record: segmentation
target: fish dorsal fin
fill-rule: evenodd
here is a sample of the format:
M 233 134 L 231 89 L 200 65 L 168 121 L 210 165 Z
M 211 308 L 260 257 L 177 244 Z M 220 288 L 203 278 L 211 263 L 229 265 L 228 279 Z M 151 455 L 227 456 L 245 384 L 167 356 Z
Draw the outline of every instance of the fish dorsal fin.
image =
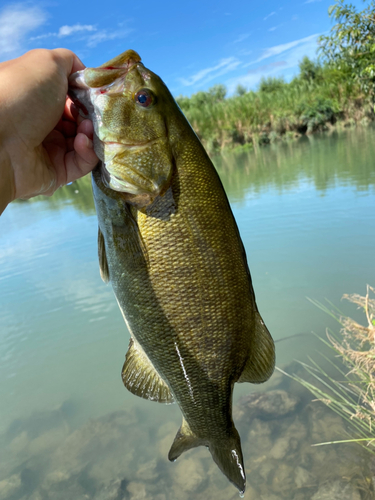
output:
M 99 227 L 98 234 L 98 251 L 99 261 L 100 273 L 102 280 L 107 284 L 110 280 L 108 264 L 106 254 L 104 238 L 100 229 Z
M 261 383 L 266 381 L 273 373 L 275 362 L 275 349 L 273 340 L 259 313 L 255 311 L 255 321 L 254 338 L 253 340 L 250 354 L 238 382 L 242 382 Z
M 131 338 L 124 365 L 122 371 L 122 377 L 125 387 L 132 393 L 140 397 L 154 401 L 170 404 L 174 402 L 173 396 L 169 388 L 159 375 L 139 344 Z

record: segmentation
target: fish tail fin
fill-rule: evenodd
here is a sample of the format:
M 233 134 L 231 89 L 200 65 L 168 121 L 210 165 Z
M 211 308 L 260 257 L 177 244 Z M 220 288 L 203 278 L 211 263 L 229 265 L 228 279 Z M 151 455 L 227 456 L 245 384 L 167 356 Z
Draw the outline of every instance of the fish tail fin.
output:
M 183 452 L 195 447 L 205 444 L 205 442 L 196 436 L 191 430 L 188 424 L 184 418 L 182 424 L 176 435 L 168 455 L 168 459 L 171 461 L 175 461 Z
M 213 441 L 199 438 L 190 428 L 185 419 L 183 419 L 183 423 L 177 433 L 168 455 L 169 461 L 175 461 L 183 452 L 200 445 L 204 445 L 208 447 L 213 459 L 223 473 L 239 490 L 241 494 L 245 491 L 246 480 L 240 438 L 238 433 L 233 425 L 231 435 L 225 439 Z
M 224 441 L 217 441 L 209 444 L 209 449 L 213 459 L 221 471 L 229 480 L 232 483 L 237 487 L 241 495 L 244 493 L 246 486 L 246 478 L 243 460 L 240 438 L 237 430 L 233 427 L 232 435 Z

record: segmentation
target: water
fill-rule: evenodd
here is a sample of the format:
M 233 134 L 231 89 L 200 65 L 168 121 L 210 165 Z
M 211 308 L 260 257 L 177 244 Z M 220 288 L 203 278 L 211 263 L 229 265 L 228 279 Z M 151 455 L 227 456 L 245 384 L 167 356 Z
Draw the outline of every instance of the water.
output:
M 120 375 L 129 338 L 110 286 L 105 286 L 99 278 L 96 243 L 97 224 L 89 183 L 86 179 L 65 188 L 51 198 L 10 204 L 0 219 L 0 499 L 83 498 L 103 499 L 142 498 L 212 498 L 238 498 L 234 488 L 221 476 L 205 449 L 195 450 L 178 459 L 175 465 L 168 463 L 166 456 L 181 419 L 177 405 L 163 406 L 136 398 L 124 389 Z M 348 314 L 360 318 L 354 307 L 339 301 L 344 293 L 364 294 L 366 283 L 375 285 L 375 168 L 375 128 L 361 128 L 337 134 L 316 136 L 251 152 L 217 158 L 215 162 L 228 194 L 246 249 L 259 309 L 277 344 L 277 364 L 283 368 L 295 359 L 304 360 L 322 347 L 311 331 L 323 335 L 327 326 L 337 329 L 333 321 L 308 301 L 307 297 L 321 301 L 327 298 Z M 300 472 L 290 489 L 280 493 L 282 498 L 305 498 L 294 493 L 318 494 L 319 484 Z M 246 440 L 258 425 L 256 420 L 240 427 L 246 466 L 255 470 L 261 458 Z M 287 389 L 297 394 L 299 389 L 276 376 L 267 384 L 256 388 L 243 384 L 236 389 L 235 404 L 252 390 Z M 295 415 L 289 415 L 276 427 L 264 429 L 272 449 L 288 434 L 287 427 L 296 426 Z M 260 485 L 252 485 L 249 471 L 247 499 L 252 494 L 272 498 Z M 270 458 L 275 471 L 285 460 L 277 449 Z M 312 418 L 307 405 L 304 418 L 302 426 L 309 426 Z M 308 445 L 307 432 L 303 431 L 298 450 Z M 299 396 L 306 403 L 312 398 L 300 392 Z M 308 484 L 297 489 L 304 477 Z

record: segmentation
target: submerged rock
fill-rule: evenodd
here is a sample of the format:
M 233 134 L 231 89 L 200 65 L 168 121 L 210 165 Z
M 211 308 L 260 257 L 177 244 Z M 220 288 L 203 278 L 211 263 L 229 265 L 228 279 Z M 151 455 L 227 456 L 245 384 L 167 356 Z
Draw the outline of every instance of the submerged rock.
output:
M 147 498 L 146 489 L 143 483 L 139 482 L 130 482 L 128 486 L 127 485 L 127 490 L 129 494 L 128 498 L 130 499 L 128 500 L 144 500 Z
M 357 488 L 350 483 L 346 483 L 340 480 L 337 480 L 333 482 L 321 485 L 318 490 L 311 498 L 311 500 L 361 500 L 361 496 Z
M 5 500 L 12 497 L 18 491 L 21 486 L 21 478 L 19 472 L 18 474 L 14 474 L 11 476 L 1 481 L 0 482 L 0 498 L 4 500 Z
M 310 488 L 315 486 L 316 484 L 316 480 L 309 471 L 304 468 L 300 466 L 297 466 L 294 470 L 294 480 L 296 488 L 300 489 L 301 488 Z
M 299 398 L 282 390 L 274 390 L 264 393 L 252 393 L 247 396 L 241 398 L 236 408 L 235 419 L 249 421 L 255 418 L 258 418 L 264 420 L 270 420 L 288 416 L 294 413 L 298 406 Z
M 177 461 L 173 475 L 173 481 L 176 493 L 179 490 L 187 493 L 189 499 L 195 493 L 204 489 L 207 485 L 208 480 L 206 472 L 202 464 L 201 460 L 195 458 L 195 457 L 184 458 L 180 457 L 180 462 Z
M 181 500 L 238 500 L 238 492 L 218 470 L 207 449 L 203 446 L 190 451 L 171 465 L 166 457 L 176 432 L 176 420 L 165 421 L 162 412 L 149 420 L 135 410 L 121 410 L 89 421 L 75 431 L 70 431 L 63 419 L 54 428 L 45 415 L 43 421 L 48 422 L 45 431 L 32 420 L 32 426 L 16 425 L 8 437 L 9 464 L 0 471 L 0 496 L 1 500 Z M 373 490 L 369 458 L 359 446 L 351 445 L 312 447 L 313 443 L 330 440 L 344 434 L 345 427 L 341 419 L 321 403 L 308 402 L 280 388 L 264 393 L 251 394 L 241 399 L 236 406 L 236 416 L 242 440 L 247 478 L 246 500 L 361 500 L 359 491 L 366 491 L 367 498 L 372 498 Z M 26 459 L 22 460 L 22 452 L 26 452 Z

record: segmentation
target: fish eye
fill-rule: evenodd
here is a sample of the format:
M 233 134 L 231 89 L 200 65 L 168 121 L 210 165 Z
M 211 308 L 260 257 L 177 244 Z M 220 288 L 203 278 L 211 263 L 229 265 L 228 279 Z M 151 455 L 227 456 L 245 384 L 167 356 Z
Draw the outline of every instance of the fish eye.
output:
M 156 102 L 156 98 L 152 91 L 148 89 L 140 89 L 134 96 L 135 102 L 139 105 L 143 107 L 148 107 Z

